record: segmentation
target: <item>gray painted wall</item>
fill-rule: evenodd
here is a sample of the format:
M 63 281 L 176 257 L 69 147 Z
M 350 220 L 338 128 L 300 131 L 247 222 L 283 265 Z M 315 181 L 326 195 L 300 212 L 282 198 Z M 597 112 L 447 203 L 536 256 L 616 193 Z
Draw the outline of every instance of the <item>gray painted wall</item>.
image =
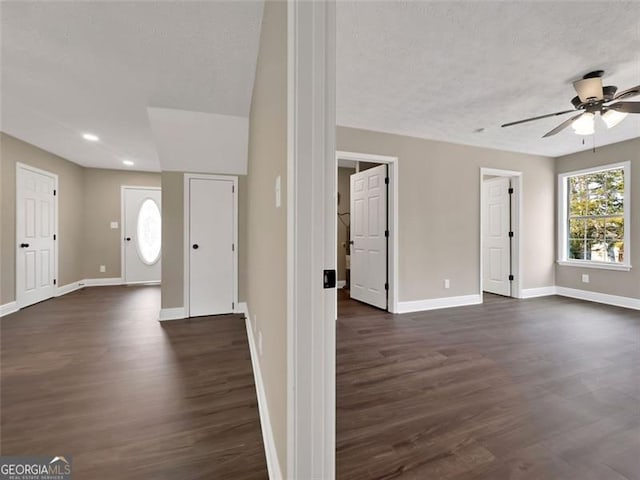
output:
M 479 293 L 480 256 L 479 252 L 480 210 L 480 167 L 523 171 L 523 254 L 524 261 L 523 288 L 554 286 L 555 234 L 555 208 L 554 204 L 555 178 L 554 160 L 550 158 L 494 150 L 350 128 L 337 127 L 337 150 L 394 156 L 398 156 L 399 196 L 399 301 L 406 301 L 475 294 Z M 451 289 L 444 289 L 443 279 L 451 279 Z
M 556 170 L 557 174 L 625 161 L 631 161 L 631 223 L 630 227 L 631 246 L 631 262 L 632 268 L 629 272 L 605 270 L 556 265 L 556 282 L 557 286 L 591 291 L 640 299 L 640 138 L 627 141 L 597 148 L 595 153 L 587 151 L 561 157 L 556 160 Z M 585 273 L 590 275 L 590 283 L 582 283 L 581 278 Z
M 59 260 L 58 285 L 62 286 L 87 278 L 102 278 L 121 277 L 121 224 L 119 229 L 110 229 L 110 221 L 121 222 L 121 185 L 160 186 L 160 174 L 142 172 L 85 168 L 3 133 L 0 136 L 1 170 L 0 223 L 1 227 L 0 238 L 0 304 L 4 304 L 15 300 L 15 200 L 16 162 L 21 162 L 57 174 L 59 178 L 59 223 L 58 236 Z M 106 273 L 99 272 L 99 265 L 106 265 Z

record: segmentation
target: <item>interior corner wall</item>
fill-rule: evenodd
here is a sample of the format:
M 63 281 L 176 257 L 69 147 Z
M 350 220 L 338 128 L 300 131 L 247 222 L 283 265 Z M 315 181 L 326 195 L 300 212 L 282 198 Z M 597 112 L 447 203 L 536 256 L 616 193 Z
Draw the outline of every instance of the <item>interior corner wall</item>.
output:
M 344 127 L 337 127 L 337 150 L 394 156 L 398 157 L 399 210 L 399 301 L 409 301 L 479 294 L 480 258 L 480 171 L 482 167 L 519 171 L 523 172 L 523 224 L 521 228 L 523 243 L 523 289 L 554 286 L 555 236 L 555 173 L 554 160 L 550 158 L 462 145 Z M 444 289 L 444 279 L 450 279 L 450 289 Z
M 84 168 L 4 133 L 0 133 L 1 190 L 0 205 L 0 305 L 15 301 L 16 223 L 16 163 L 20 162 L 58 175 L 58 208 L 59 212 L 58 225 L 58 285 L 62 286 L 83 279 L 82 257 L 83 247 L 82 222 L 78 221 L 84 216 Z
M 121 225 L 121 186 L 137 186 L 160 187 L 160 173 L 104 169 L 86 168 L 84 173 L 85 187 L 83 227 L 83 243 L 84 247 L 83 262 L 83 278 L 121 278 L 121 250 L 123 238 L 123 225 Z M 110 228 L 111 222 L 118 222 L 119 228 L 115 229 Z M 100 265 L 106 266 L 106 272 L 100 272 Z
M 601 147 L 597 147 L 595 152 L 590 150 L 556 158 L 556 174 L 627 161 L 631 161 L 631 204 L 624 207 L 631 208 L 631 225 L 625 227 L 630 229 L 630 249 L 632 270 L 628 271 L 617 271 L 556 265 L 556 286 L 589 291 L 632 298 L 640 299 L 640 138 Z M 582 274 L 589 274 L 589 283 L 582 283 Z
M 247 254 L 246 272 L 247 278 L 247 302 L 251 316 L 254 338 L 262 337 L 262 353 L 258 357 L 278 461 L 284 472 L 287 463 L 287 211 L 287 35 L 287 2 L 267 0 L 264 9 L 259 50 L 250 116 L 248 175 L 246 179 L 248 196 L 246 208 Z M 281 206 L 276 208 L 274 190 L 277 176 L 281 178 Z
M 16 238 L 15 225 L 16 163 L 20 162 L 58 175 L 58 247 L 59 251 L 58 268 L 58 285 L 63 286 L 89 278 L 119 278 L 121 274 L 121 185 L 142 186 L 160 186 L 160 174 L 156 173 L 119 170 L 85 168 L 4 133 L 0 133 L 1 186 L 0 205 L 0 305 L 15 301 L 15 252 Z M 113 220 L 119 223 L 119 229 L 111 229 L 110 224 Z M 99 265 L 106 265 L 106 273 L 99 272 Z

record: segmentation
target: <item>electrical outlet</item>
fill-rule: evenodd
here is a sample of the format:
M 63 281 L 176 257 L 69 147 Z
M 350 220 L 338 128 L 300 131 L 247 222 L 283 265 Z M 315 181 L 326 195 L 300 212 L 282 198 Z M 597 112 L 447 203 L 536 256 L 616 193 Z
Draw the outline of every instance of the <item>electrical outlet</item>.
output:
M 113 229 L 118 229 L 119 227 L 119 225 L 117 221 L 114 221 L 110 222 L 110 228 Z
M 260 356 L 262 356 L 263 351 L 262 342 L 262 333 L 260 330 L 258 333 L 258 351 Z
M 450 281 L 449 279 L 445 279 L 444 282 L 444 287 L 445 289 L 449 289 L 450 287 Z
M 104 265 L 100 265 L 99 270 L 101 273 L 105 273 L 106 271 L 106 266 Z
M 585 283 L 589 283 L 590 281 L 589 274 L 582 274 L 582 282 Z

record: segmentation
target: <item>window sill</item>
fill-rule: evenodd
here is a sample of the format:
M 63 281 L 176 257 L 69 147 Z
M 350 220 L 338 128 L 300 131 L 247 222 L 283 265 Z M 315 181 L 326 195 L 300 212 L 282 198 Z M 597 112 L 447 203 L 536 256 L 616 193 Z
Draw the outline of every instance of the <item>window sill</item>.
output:
M 565 266 L 585 268 L 600 269 L 606 270 L 623 271 L 630 271 L 632 267 L 629 265 L 618 265 L 606 263 L 587 261 L 574 261 L 558 260 L 557 264 L 561 266 Z

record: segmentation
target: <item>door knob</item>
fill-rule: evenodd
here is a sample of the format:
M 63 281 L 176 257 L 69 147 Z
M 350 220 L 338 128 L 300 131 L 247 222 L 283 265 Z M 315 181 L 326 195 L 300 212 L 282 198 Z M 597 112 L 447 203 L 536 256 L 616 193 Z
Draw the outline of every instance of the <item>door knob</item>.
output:
M 127 241 L 131 241 L 131 237 L 126 237 L 125 240 Z
M 195 250 L 197 250 L 199 247 L 199 245 L 197 244 L 193 244 L 192 248 Z
M 350 240 L 349 243 L 350 245 L 354 245 L 354 240 Z
M 28 243 L 21 243 L 20 246 L 22 248 L 27 248 L 31 245 Z

